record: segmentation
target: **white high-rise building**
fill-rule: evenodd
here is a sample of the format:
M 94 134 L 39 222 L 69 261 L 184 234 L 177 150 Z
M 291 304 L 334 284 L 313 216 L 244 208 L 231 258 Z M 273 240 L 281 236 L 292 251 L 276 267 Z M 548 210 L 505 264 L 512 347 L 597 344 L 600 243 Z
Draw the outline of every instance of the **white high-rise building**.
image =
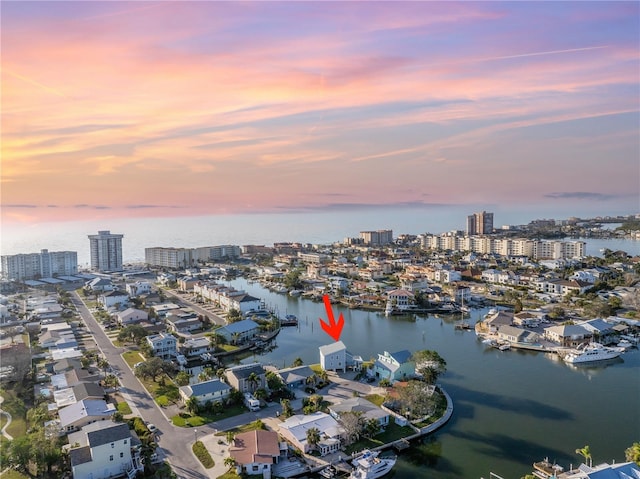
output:
M 102 272 L 120 271 L 123 269 L 122 242 L 123 234 L 111 234 L 110 231 L 99 231 L 97 235 L 88 235 L 90 242 L 90 264 L 92 270 Z
M 1 258 L 2 276 L 9 280 L 14 280 L 18 281 L 41 278 L 46 278 L 61 275 L 72 275 L 78 272 L 77 252 L 72 251 L 50 252 L 46 249 L 42 249 L 40 253 L 21 254 L 11 255 L 3 255 Z

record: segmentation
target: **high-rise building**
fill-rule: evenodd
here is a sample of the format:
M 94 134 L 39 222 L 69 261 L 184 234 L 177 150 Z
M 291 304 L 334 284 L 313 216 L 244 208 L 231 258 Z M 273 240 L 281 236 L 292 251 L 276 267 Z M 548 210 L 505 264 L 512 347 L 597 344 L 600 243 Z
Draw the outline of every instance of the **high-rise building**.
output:
M 468 235 L 480 235 L 489 234 L 493 233 L 493 213 L 488 213 L 484 211 L 467 216 L 467 224 L 466 231 Z
M 6 279 L 19 281 L 32 279 L 45 278 L 61 275 L 72 275 L 78 272 L 77 252 L 72 251 L 50 252 L 45 248 L 39 253 L 8 255 L 2 255 L 1 260 L 2 274 Z
M 377 246 L 389 244 L 393 242 L 393 235 L 392 230 L 378 230 L 376 231 L 361 231 L 360 234 L 363 240 L 364 244 L 371 246 Z
M 110 231 L 99 231 L 97 235 L 88 235 L 90 242 L 90 261 L 91 269 L 95 271 L 102 272 L 120 271 L 123 269 L 122 242 L 123 234 L 111 234 Z

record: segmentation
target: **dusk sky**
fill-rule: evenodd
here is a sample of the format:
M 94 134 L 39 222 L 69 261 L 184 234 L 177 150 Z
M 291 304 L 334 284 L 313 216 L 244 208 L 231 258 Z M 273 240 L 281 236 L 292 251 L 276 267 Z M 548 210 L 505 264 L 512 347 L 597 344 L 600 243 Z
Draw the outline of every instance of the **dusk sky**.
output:
M 2 92 L 2 219 L 6 224 L 93 218 L 196 215 L 247 212 L 318 211 L 372 205 L 470 205 L 503 204 L 533 207 L 636 213 L 640 211 L 639 87 L 640 83 L 640 2 L 217 2 L 5 1 L 1 2 Z

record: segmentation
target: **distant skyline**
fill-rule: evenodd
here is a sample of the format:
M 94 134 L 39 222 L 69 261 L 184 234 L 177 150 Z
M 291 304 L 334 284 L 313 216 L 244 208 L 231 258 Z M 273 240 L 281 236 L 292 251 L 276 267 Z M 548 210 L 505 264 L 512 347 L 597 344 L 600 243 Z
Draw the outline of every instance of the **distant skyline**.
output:
M 248 213 L 317 212 L 390 207 L 466 207 L 469 212 L 505 208 L 544 212 L 545 216 L 634 214 L 640 211 L 640 25 L 640 3 L 636 2 L 249 2 L 2 1 L 1 8 L 2 73 L 1 194 L 3 226 L 74 220 Z

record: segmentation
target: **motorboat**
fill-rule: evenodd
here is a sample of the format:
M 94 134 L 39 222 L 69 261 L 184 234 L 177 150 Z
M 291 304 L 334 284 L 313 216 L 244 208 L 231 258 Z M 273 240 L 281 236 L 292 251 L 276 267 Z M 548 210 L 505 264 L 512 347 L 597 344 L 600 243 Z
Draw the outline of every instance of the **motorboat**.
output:
M 599 343 L 594 343 L 592 342 L 582 349 L 576 349 L 569 353 L 564 357 L 564 361 L 570 364 L 594 362 L 617 358 L 622 352 L 618 349 L 606 347 Z
M 381 477 L 390 472 L 395 465 L 397 460 L 396 456 L 381 458 L 378 451 L 365 450 L 352 461 L 354 469 L 349 476 L 349 479 L 376 479 Z

